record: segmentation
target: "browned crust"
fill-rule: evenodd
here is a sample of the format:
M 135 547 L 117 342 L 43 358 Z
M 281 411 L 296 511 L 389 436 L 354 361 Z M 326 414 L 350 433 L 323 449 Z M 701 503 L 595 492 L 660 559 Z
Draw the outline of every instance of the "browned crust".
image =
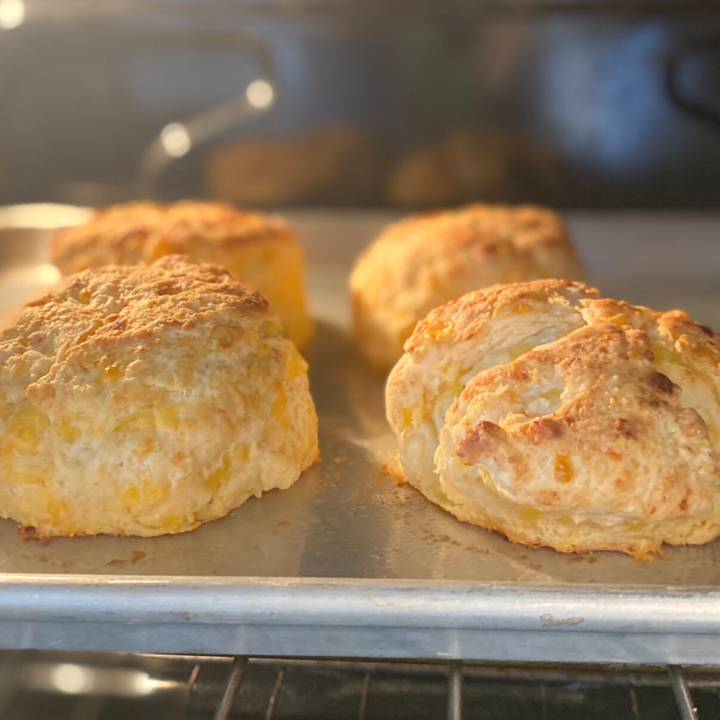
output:
M 469 294 L 435 309 L 423 320 L 419 322 L 405 345 L 406 352 L 411 353 L 440 344 L 463 342 L 481 333 L 487 322 L 505 311 L 517 312 L 517 308 L 527 307 L 527 313 L 538 305 L 550 302 L 576 302 L 583 298 L 599 298 L 598 290 L 583 283 L 564 279 L 542 279 L 529 282 L 494 285 Z
M 660 313 L 624 302 L 599 298 L 597 291 L 565 280 L 543 280 L 513 285 L 501 285 L 473 292 L 432 312 L 407 342 L 405 356 L 388 381 L 388 414 L 406 453 L 412 442 L 419 451 L 404 458 L 417 474 L 408 478 L 431 499 L 462 520 L 505 534 L 509 539 L 535 547 L 545 545 L 563 552 L 619 551 L 641 558 L 661 551 L 661 544 L 703 544 L 720 535 L 720 336 L 678 311 Z M 439 401 L 448 409 L 442 420 L 434 420 Z M 543 323 L 554 332 L 538 336 Z
M 107 342 L 120 345 L 150 337 L 160 328 L 189 328 L 205 323 L 219 322 L 218 318 L 225 317 L 228 322 L 238 323 L 245 317 L 273 317 L 263 296 L 250 290 L 228 271 L 218 266 L 188 262 L 184 257 L 169 255 L 148 266 L 110 266 L 88 270 L 70 277 L 59 292 L 48 294 L 28 304 L 13 326 L 0 335 L 0 356 L 6 364 L 14 357 L 32 350 L 52 358 L 61 347 L 72 348 Z
M 222 247 L 227 247 L 269 240 L 294 239 L 291 230 L 281 218 L 239 209 L 229 204 L 187 201 L 169 205 L 141 202 L 115 206 L 101 210 L 86 224 L 61 230 L 54 237 L 51 244 L 51 259 L 63 273 L 69 273 L 110 263 L 135 264 L 168 253 L 189 253 L 193 243 L 200 241 Z M 154 252 L 153 245 L 160 245 L 163 252 Z
M 536 205 L 512 205 L 473 203 L 454 210 L 431 210 L 417 213 L 393 225 L 388 229 L 400 235 L 430 228 L 437 230 L 438 242 L 455 246 L 471 245 L 489 252 L 495 247 L 507 241 L 522 249 L 528 249 L 538 245 L 570 242 L 568 234 L 558 213 L 548 208 Z

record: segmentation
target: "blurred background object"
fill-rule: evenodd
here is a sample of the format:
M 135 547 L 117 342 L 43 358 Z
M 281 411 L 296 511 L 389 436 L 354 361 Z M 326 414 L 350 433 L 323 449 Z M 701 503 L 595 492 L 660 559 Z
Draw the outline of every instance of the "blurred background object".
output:
M 207 170 L 207 190 L 213 196 L 229 199 L 245 205 L 331 204 L 336 205 L 378 205 L 383 199 L 381 182 L 385 169 L 383 149 L 371 136 L 355 128 L 338 126 L 320 129 L 309 134 L 278 138 L 258 137 L 221 146 L 209 154 Z
M 714 1 L 627 0 L 446 1 L 370 0 L 117 0 L 103 4 L 84 0 L 0 0 L 0 146 L 4 148 L 0 203 L 45 201 L 96 204 L 145 195 L 168 199 L 191 196 L 222 196 L 253 205 L 427 206 L 481 199 L 514 202 L 535 200 L 567 207 L 715 207 L 720 200 L 720 6 Z
M 416 207 L 439 206 L 471 202 L 479 198 L 489 202 L 521 202 L 529 200 L 550 204 L 568 202 L 570 186 L 559 158 L 545 147 L 525 140 L 520 136 L 498 131 L 456 131 L 440 141 L 415 149 L 397 162 L 390 177 L 386 201 L 391 205 Z

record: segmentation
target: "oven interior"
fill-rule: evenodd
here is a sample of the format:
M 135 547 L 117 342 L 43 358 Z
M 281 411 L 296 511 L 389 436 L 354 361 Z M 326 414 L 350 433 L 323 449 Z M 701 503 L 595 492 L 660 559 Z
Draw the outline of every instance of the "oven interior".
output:
M 702 210 L 715 223 L 720 194 L 720 8 L 715 2 L 613 2 L 609 0 L 442 2 L 307 0 L 117 0 L 0 0 L 0 205 L 51 202 L 82 206 L 101 205 L 144 197 L 169 200 L 187 197 L 225 198 L 241 204 L 272 208 L 405 211 L 482 199 L 501 202 L 542 202 L 564 209 L 677 211 Z M 80 720 L 202 718 L 377 720 L 439 718 L 477 720 L 601 718 L 662 720 L 717 717 L 720 712 L 720 667 L 516 665 L 464 662 L 180 656 L 34 650 L 0 652 L 0 716 L 5 720 Z M 647 227 L 661 236 L 665 217 L 650 213 L 632 267 L 606 273 L 621 285 L 652 256 Z M 710 263 L 700 282 L 706 316 L 715 315 L 716 283 Z M 602 259 L 599 236 L 586 250 Z

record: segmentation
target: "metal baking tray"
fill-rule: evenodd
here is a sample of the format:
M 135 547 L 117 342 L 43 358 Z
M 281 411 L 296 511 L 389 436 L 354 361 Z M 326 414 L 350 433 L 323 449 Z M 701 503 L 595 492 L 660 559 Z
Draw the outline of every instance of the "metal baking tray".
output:
M 454 519 L 394 478 L 386 466 L 393 461 L 394 441 L 384 418 L 383 380 L 360 361 L 349 334 L 346 279 L 355 255 L 392 215 L 378 212 L 305 212 L 287 213 L 305 244 L 317 336 L 308 351 L 312 388 L 319 414 L 322 460 L 288 490 L 253 499 L 229 515 L 186 534 L 149 539 L 104 537 L 21 542 L 14 522 L 0 520 L 0 643 L 3 647 L 120 650 L 151 652 L 300 656 L 395 657 L 658 663 L 720 663 L 720 541 L 703 547 L 667 548 L 667 557 L 646 563 L 619 554 L 565 555 L 546 549 L 532 550 Z M 667 310 L 678 305 L 704 324 L 720 327 L 720 214 L 570 214 L 568 220 L 588 269 L 589 279 L 609 295 Z M 52 285 L 57 275 L 45 256 L 50 228 L 81 221 L 83 210 L 56 206 L 25 206 L 0 210 L 0 312 Z

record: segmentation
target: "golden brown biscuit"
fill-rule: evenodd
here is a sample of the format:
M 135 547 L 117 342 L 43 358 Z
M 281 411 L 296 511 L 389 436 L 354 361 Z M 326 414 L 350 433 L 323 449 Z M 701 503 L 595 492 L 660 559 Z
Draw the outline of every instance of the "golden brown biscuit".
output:
M 99 212 L 87 224 L 59 231 L 54 238 L 51 249 L 52 260 L 64 274 L 68 274 L 109 264 L 131 265 L 143 262 L 148 263 L 167 254 L 183 254 L 194 260 L 222 265 L 248 283 L 268 300 L 287 328 L 289 337 L 301 348 L 306 345 L 312 334 L 312 323 L 307 313 L 304 286 L 304 263 L 300 247 L 291 229 L 281 218 L 237 209 L 229 205 L 186 201 L 167 206 L 150 203 L 134 203 L 112 207 Z
M 595 289 L 567 281 L 546 280 L 491 288 L 469 294 L 430 313 L 407 342 L 405 354 L 389 378 L 386 397 L 388 417 L 401 443 L 401 460 L 410 482 L 432 500 L 462 520 L 505 534 L 508 538 L 534 547 L 544 545 L 563 551 L 620 550 L 640 557 L 660 550 L 662 544 L 701 544 L 720 535 L 720 336 L 692 322 L 680 311 L 661 313 L 600 297 Z
M 511 207 L 476 204 L 455 210 L 421 214 L 390 225 L 381 234 L 358 259 L 350 279 L 355 333 L 361 349 L 368 360 L 379 369 L 388 370 L 402 355 L 403 345 L 417 323 L 431 310 L 468 292 L 500 282 L 514 282 L 550 277 L 580 278 L 581 272 L 571 242 L 558 215 L 550 210 L 532 206 Z
M 565 172 L 559 159 L 547 148 L 532 140 L 492 129 L 467 129 L 453 132 L 440 140 L 418 148 L 402 158 L 393 169 L 387 187 L 387 200 L 389 204 L 405 207 L 433 207 L 466 203 L 481 198 L 493 202 L 523 202 L 530 199 L 551 203 L 560 198 L 567 198 L 572 189 L 568 185 Z
M 38 536 L 114 534 L 151 536 L 186 531 L 223 516 L 249 498 L 271 489 L 289 487 L 317 455 L 317 423 L 304 362 L 261 295 L 250 292 L 222 267 L 194 264 L 174 255 L 147 266 L 110 266 L 69 277 L 65 289 L 29 304 L 14 326 L 0 336 L 0 515 L 36 529 Z
M 382 176 L 386 166 L 384 150 L 371 135 L 361 129 L 351 127 L 338 126 L 321 128 L 312 132 L 286 137 L 261 137 L 244 140 L 220 147 L 210 155 L 207 166 L 207 184 L 210 195 L 249 205 L 285 205 L 299 203 L 358 205 L 377 203 L 382 199 Z

